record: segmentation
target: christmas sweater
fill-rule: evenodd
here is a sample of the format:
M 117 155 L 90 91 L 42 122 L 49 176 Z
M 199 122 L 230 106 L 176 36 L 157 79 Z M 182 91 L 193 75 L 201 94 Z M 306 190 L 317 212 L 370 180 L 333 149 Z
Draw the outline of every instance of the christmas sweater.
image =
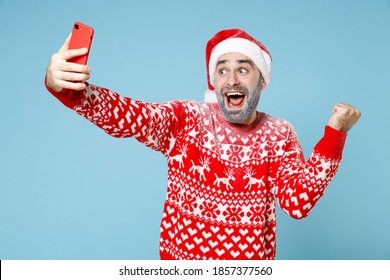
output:
M 81 92 L 65 90 L 58 92 L 48 90 L 64 104 L 114 137 L 134 137 L 147 146 L 162 153 L 167 158 L 168 170 L 167 192 L 160 229 L 160 259 L 274 259 L 276 251 L 276 202 L 290 216 L 297 219 L 306 217 L 324 193 L 325 189 L 335 175 L 341 160 L 346 134 L 326 126 L 323 138 L 317 143 L 310 157 L 306 160 L 293 127 L 285 120 L 273 117 L 265 113 L 257 112 L 257 120 L 249 126 L 230 123 L 222 115 L 217 104 L 188 101 L 177 101 L 160 104 L 137 101 L 120 95 L 107 89 L 87 84 L 87 89 Z

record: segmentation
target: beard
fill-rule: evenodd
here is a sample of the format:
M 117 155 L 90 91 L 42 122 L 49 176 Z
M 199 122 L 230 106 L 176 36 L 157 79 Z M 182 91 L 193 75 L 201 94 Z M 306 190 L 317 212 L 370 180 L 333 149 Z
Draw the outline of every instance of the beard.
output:
M 261 81 L 259 84 L 251 93 L 246 87 L 240 86 L 227 87 L 223 88 L 221 92 L 216 91 L 217 98 L 219 107 L 222 113 L 227 120 L 232 123 L 241 124 L 251 116 L 256 109 L 260 99 L 261 91 Z M 237 91 L 243 93 L 245 96 L 244 104 L 240 108 L 236 109 L 230 109 L 226 103 L 228 102 L 229 98 L 226 98 L 226 92 L 230 91 Z

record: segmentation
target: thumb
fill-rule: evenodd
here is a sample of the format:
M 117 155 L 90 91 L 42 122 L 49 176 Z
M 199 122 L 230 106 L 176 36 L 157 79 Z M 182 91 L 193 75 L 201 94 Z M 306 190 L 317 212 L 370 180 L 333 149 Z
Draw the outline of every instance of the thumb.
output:
M 70 33 L 64 43 L 61 47 L 58 52 L 62 52 L 66 50 L 68 50 L 71 37 L 72 33 Z
M 343 108 L 341 107 L 345 105 L 343 103 L 340 103 L 336 104 L 333 108 L 332 113 L 334 114 L 336 113 L 341 109 Z

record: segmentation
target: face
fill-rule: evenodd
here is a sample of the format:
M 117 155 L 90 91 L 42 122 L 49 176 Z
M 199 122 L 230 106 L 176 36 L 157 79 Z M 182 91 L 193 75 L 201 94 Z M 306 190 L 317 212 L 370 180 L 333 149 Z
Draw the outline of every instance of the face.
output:
M 244 55 L 239 53 L 229 53 L 223 55 L 218 59 L 215 74 L 215 90 L 217 94 L 218 103 L 221 110 L 226 119 L 233 123 L 248 125 L 255 121 L 257 115 L 256 108 L 260 98 L 261 90 L 263 88 L 263 84 L 260 72 L 251 59 Z

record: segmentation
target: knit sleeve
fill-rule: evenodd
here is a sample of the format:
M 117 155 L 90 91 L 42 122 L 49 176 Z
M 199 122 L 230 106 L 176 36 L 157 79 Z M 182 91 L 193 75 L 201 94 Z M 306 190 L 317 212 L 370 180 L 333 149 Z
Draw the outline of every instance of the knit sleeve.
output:
M 181 115 L 183 111 L 180 102 L 175 102 L 160 104 L 137 101 L 127 97 L 124 97 L 115 92 L 88 83 L 86 90 L 77 92 L 68 90 L 63 90 L 59 92 L 55 92 L 48 88 L 50 92 L 66 106 L 93 123 L 110 135 L 117 138 L 134 137 L 139 141 L 149 147 L 166 155 L 173 148 L 180 126 L 180 120 L 183 119 Z
M 310 157 L 305 161 L 302 150 L 295 132 L 291 126 L 289 135 L 285 144 L 284 152 L 281 156 L 276 175 L 276 182 L 274 192 L 279 204 L 284 211 L 292 217 L 298 219 L 305 218 L 310 212 L 318 201 L 323 195 L 326 188 L 336 174 L 341 161 L 343 149 L 346 137 L 346 133 L 334 129 L 326 125 L 324 136 L 316 145 Z

